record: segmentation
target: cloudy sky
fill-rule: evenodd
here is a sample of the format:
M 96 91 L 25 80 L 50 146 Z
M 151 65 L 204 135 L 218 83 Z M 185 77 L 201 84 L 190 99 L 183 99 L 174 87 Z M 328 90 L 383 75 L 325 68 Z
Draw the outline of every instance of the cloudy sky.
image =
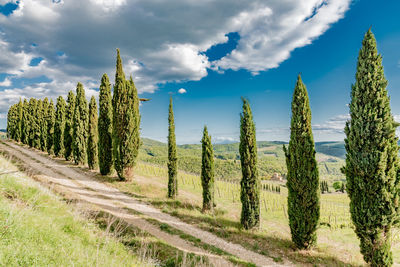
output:
M 177 138 L 178 143 L 199 143 L 203 126 L 207 124 L 215 142 L 238 140 L 239 116 L 242 96 L 249 98 L 255 117 L 258 140 L 288 140 L 291 97 L 297 74 L 301 73 L 309 92 L 313 116 L 315 140 L 343 140 L 343 124 L 347 120 L 350 87 L 354 79 L 357 56 L 364 33 L 371 25 L 378 42 L 378 49 L 382 55 L 394 115 L 400 115 L 400 21 L 397 16 L 400 5 L 398 0 L 385 0 L 385 4 L 377 0 L 352 1 L 348 0 L 202 0 L 86 0 L 22 0 L 18 1 L 0 0 L 0 128 L 5 128 L 7 108 L 21 98 L 37 98 L 65 96 L 69 90 L 74 90 L 78 81 L 84 84 L 88 96 L 97 95 L 101 75 L 106 72 L 114 81 L 116 48 L 120 48 L 126 75 L 132 75 L 141 95 L 152 99 L 141 106 L 143 136 L 166 141 L 168 98 L 171 93 L 174 97 Z

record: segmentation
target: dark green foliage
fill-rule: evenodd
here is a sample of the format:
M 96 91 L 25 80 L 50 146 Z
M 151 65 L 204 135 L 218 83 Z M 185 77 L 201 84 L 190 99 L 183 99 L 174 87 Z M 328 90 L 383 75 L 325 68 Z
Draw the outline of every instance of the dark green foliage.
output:
M 41 132 L 40 137 L 40 148 L 42 151 L 46 151 L 47 149 L 47 145 L 48 125 L 48 121 L 47 119 L 49 102 L 47 96 L 42 102 L 41 100 L 42 105 L 40 110 L 40 106 L 39 104 L 39 109 L 38 111 L 40 115 L 39 114 L 40 124 L 40 128 Z
M 21 128 L 21 142 L 25 144 L 28 144 L 29 138 L 29 134 L 30 124 L 28 111 L 29 105 L 29 104 L 26 98 L 25 100 L 24 98 L 22 115 Z
M 204 128 L 202 142 L 202 161 L 201 178 L 203 190 L 203 211 L 212 210 L 214 205 L 214 155 L 213 148 L 211 140 L 211 137 L 208 133 L 206 125 Z
M 358 58 L 356 77 L 356 81 L 351 90 L 350 119 L 346 124 L 345 129 L 346 164 L 343 171 L 347 179 L 347 191 L 350 198 L 350 211 L 356 234 L 360 240 L 360 249 L 366 262 L 373 266 L 390 266 L 393 262 L 391 250 L 391 233 L 392 227 L 398 217 L 399 203 L 399 192 L 400 176 L 395 174 L 399 170 L 398 155 L 398 139 L 395 132 L 398 125 L 394 120 L 391 111 L 389 99 L 386 88 L 387 84 L 383 70 L 382 59 L 377 50 L 375 37 L 369 29 L 364 38 Z
M 97 168 L 98 164 L 98 117 L 97 104 L 94 96 L 92 96 L 89 105 L 89 117 L 88 142 L 87 149 L 88 161 L 89 169 L 93 169 Z
M 54 133 L 55 115 L 55 111 L 54 107 L 53 100 L 51 100 L 49 106 L 48 104 L 47 113 L 47 150 L 48 154 L 53 154 L 54 152 Z
M 39 99 L 36 103 L 36 107 L 34 115 L 34 118 L 36 122 L 34 132 L 33 148 L 41 149 L 42 142 L 42 138 L 43 116 L 43 101 Z
M 17 140 L 18 136 L 18 108 L 16 103 L 9 108 L 7 116 L 7 132 L 8 138 L 15 140 Z
M 246 229 L 251 229 L 260 226 L 260 182 L 257 169 L 257 151 L 255 127 L 251 109 L 248 100 L 242 98 L 243 104 L 243 109 L 240 115 L 240 143 L 239 150 L 242 170 L 241 191 L 242 212 L 241 213 L 241 225 Z
M 56 108 L 55 120 L 54 129 L 54 154 L 57 156 L 62 156 L 64 153 L 64 135 L 66 119 L 66 103 L 63 97 L 59 96 L 57 99 Z
M 28 116 L 29 126 L 30 126 L 28 130 L 29 135 L 28 140 L 28 145 L 31 147 L 36 147 L 39 139 L 40 137 L 38 132 L 39 130 L 38 120 L 37 115 L 37 108 L 38 102 L 35 98 L 30 98 L 28 106 Z
M 87 161 L 87 152 L 88 130 L 88 106 L 87 101 L 85 97 L 85 92 L 82 84 L 78 82 L 76 92 L 76 99 L 74 115 L 73 126 L 73 156 L 75 164 L 80 164 L 84 165 Z
M 289 223 L 291 231 L 292 240 L 298 249 L 308 249 L 316 244 L 316 230 L 319 222 L 320 214 L 320 205 L 319 176 L 317 164 L 315 157 L 315 148 L 311 125 L 311 112 L 307 90 L 299 74 L 294 91 L 292 103 L 291 134 L 288 150 L 284 145 L 284 150 L 286 157 L 287 170 L 288 206 Z
M 64 156 L 66 160 L 72 160 L 73 158 L 73 123 L 74 119 L 75 107 L 76 97 L 72 90 L 68 92 L 67 103 L 65 119 L 64 142 Z
M 98 128 L 99 142 L 98 146 L 99 152 L 99 165 L 101 175 L 106 175 L 111 173 L 113 164 L 112 139 L 112 119 L 113 113 L 111 90 L 109 79 L 107 75 L 108 74 L 104 74 L 101 81 L 99 97 L 99 110 Z
M 170 97 L 168 123 L 169 123 L 168 132 L 168 165 L 167 163 L 168 169 L 168 192 L 167 196 L 170 198 L 176 198 L 178 194 L 177 175 L 177 154 L 176 143 L 175 130 L 174 117 L 173 108 L 172 97 Z
M 117 50 L 116 76 L 115 80 L 113 100 L 113 142 L 114 166 L 120 180 L 131 180 L 133 177 L 134 167 L 136 163 L 138 153 L 140 144 L 140 122 L 139 105 L 137 91 L 132 79 L 129 81 L 125 80 L 125 76 L 123 70 L 119 50 Z
M 320 190 L 322 194 L 327 193 L 329 193 L 329 187 L 327 181 L 321 181 L 320 184 Z

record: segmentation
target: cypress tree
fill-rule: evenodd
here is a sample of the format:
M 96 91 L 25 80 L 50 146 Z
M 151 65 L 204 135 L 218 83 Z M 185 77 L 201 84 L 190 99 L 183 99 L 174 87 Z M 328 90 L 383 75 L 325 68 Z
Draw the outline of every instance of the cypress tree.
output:
M 101 81 L 99 97 L 99 110 L 98 129 L 99 143 L 98 147 L 99 151 L 99 165 L 101 175 L 106 175 L 111 173 L 113 164 L 112 137 L 112 123 L 113 109 L 112 104 L 111 89 L 109 79 L 107 75 L 108 74 L 104 74 Z
M 133 177 L 133 169 L 135 165 L 140 145 L 139 131 L 140 123 L 139 106 L 136 87 L 135 87 L 132 79 L 129 81 L 125 80 L 125 75 L 123 71 L 119 50 L 117 49 L 116 75 L 115 80 L 113 100 L 113 140 L 114 166 L 120 180 L 131 180 Z
M 41 129 L 43 126 L 43 101 L 39 99 L 36 103 L 34 118 L 36 122 L 35 125 L 35 127 L 33 133 L 34 138 L 33 139 L 33 147 L 37 149 L 41 149 L 42 140 L 41 139 L 42 129 Z
M 319 176 L 317 164 L 315 157 L 315 148 L 311 125 L 311 112 L 307 90 L 299 74 L 293 94 L 292 108 L 291 129 L 290 140 L 288 150 L 284 145 L 283 148 L 285 153 L 287 169 L 288 207 L 288 214 L 292 240 L 298 249 L 308 249 L 316 244 L 316 230 L 318 225 L 320 214 L 320 203 Z
M 85 97 L 85 92 L 82 84 L 78 82 L 76 90 L 76 99 L 74 115 L 73 126 L 73 156 L 75 164 L 82 164 L 82 165 L 86 164 L 87 160 L 88 121 L 88 106 L 87 101 Z
M 27 117 L 29 122 L 29 126 L 27 130 L 28 134 L 28 144 L 30 147 L 34 147 L 35 145 L 35 133 L 38 126 L 37 125 L 37 119 L 36 115 L 37 111 L 37 100 L 34 98 L 30 98 L 28 106 L 28 115 Z
M 177 174 L 177 154 L 176 143 L 175 130 L 174 117 L 173 108 L 172 97 L 170 97 L 169 110 L 168 123 L 169 121 L 168 134 L 168 198 L 174 198 L 178 195 Z
M 47 115 L 47 150 L 48 154 L 53 154 L 54 152 L 54 133 L 55 115 L 54 104 L 52 98 L 49 105 L 48 104 Z
M 42 151 L 46 151 L 47 149 L 47 143 L 48 137 L 47 139 L 48 129 L 48 120 L 47 116 L 48 114 L 48 110 L 49 102 L 47 96 L 42 102 L 42 104 L 40 112 L 40 129 L 41 133 L 40 136 L 40 148 Z
M 16 140 L 17 132 L 17 118 L 18 116 L 17 107 L 16 103 L 9 108 L 7 116 L 7 134 L 8 138 L 13 139 L 11 140 Z
M 249 229 L 259 227 L 260 223 L 260 181 L 258 176 L 257 163 L 257 151 L 255 127 L 253 120 L 252 112 L 249 103 L 247 99 L 242 98 L 243 104 L 243 110 L 240 116 L 240 140 L 239 149 L 242 173 L 241 188 L 241 200 L 242 204 L 241 219 L 241 224 L 245 229 Z
M 75 108 L 76 97 L 72 90 L 68 92 L 67 103 L 65 119 L 64 142 L 64 156 L 66 160 L 72 160 L 73 158 L 73 127 Z
M 395 174 L 399 170 L 398 155 L 398 139 L 395 132 L 398 125 L 394 120 L 391 113 L 390 102 L 386 88 L 387 84 L 384 74 L 381 56 L 377 50 L 375 37 L 369 28 L 364 37 L 358 59 L 355 84 L 351 86 L 350 119 L 346 124 L 345 131 L 346 164 L 343 171 L 347 179 L 346 189 L 350 198 L 350 207 L 351 217 L 355 228 L 355 232 L 360 240 L 360 249 L 366 262 L 373 266 L 390 266 L 393 262 L 391 248 L 391 229 L 398 217 L 399 203 L 399 192 L 400 176 Z
M 202 159 L 201 178 L 203 190 L 203 211 L 212 210 L 214 205 L 214 155 L 213 148 L 211 140 L 211 136 L 208 133 L 207 127 L 205 126 L 203 131 L 202 146 Z
M 30 123 L 29 118 L 29 113 L 28 115 L 29 109 L 28 111 L 29 105 L 27 99 L 24 99 L 23 106 L 22 116 L 21 127 L 21 140 L 23 144 L 28 144 L 29 136 Z
M 92 96 L 89 105 L 89 117 L 88 124 L 89 122 L 88 137 L 88 144 L 87 148 L 88 160 L 89 169 L 93 169 L 97 168 L 98 164 L 98 116 L 97 105 L 96 100 L 94 96 Z
M 63 97 L 59 96 L 57 99 L 56 108 L 55 120 L 54 129 L 54 154 L 57 156 L 62 156 L 64 153 L 64 135 L 66 119 L 66 103 Z
M 19 142 L 21 141 L 22 137 L 22 126 L 23 108 L 23 104 L 21 99 L 20 98 L 19 102 L 16 107 L 16 133 L 15 140 Z

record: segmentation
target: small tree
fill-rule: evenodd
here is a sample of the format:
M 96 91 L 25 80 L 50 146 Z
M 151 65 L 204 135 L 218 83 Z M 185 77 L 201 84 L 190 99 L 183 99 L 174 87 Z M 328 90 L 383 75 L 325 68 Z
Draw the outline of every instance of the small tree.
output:
M 72 90 L 68 92 L 67 103 L 65 119 L 64 142 L 64 151 L 65 149 L 64 155 L 66 160 L 72 160 L 73 158 L 73 127 L 75 108 L 76 97 Z
M 40 132 L 41 130 L 40 139 L 40 148 L 42 151 L 46 151 L 47 149 L 47 144 L 48 136 L 47 138 L 48 132 L 48 117 L 47 119 L 48 113 L 49 101 L 47 97 L 41 102 L 42 104 L 40 111 L 40 117 L 39 115 L 40 121 Z
M 240 130 L 240 140 L 239 149 L 242 173 L 241 188 L 241 200 L 242 204 L 241 221 L 241 225 L 246 229 L 251 229 L 260 226 L 260 181 L 258 176 L 257 163 L 257 151 L 255 127 L 253 120 L 252 112 L 248 100 L 242 97 L 243 105 L 243 110 L 240 116 L 240 121 L 241 125 Z
M 346 164 L 343 171 L 347 179 L 346 189 L 350 198 L 350 211 L 356 234 L 360 240 L 360 248 L 366 262 L 373 266 L 389 266 L 393 264 L 391 248 L 391 234 L 392 228 L 398 218 L 399 206 L 400 179 L 398 155 L 399 148 L 396 133 L 397 124 L 391 113 L 390 102 L 386 88 L 387 84 L 383 70 L 382 57 L 378 54 L 375 37 L 369 29 L 364 38 L 358 58 L 356 77 L 356 81 L 351 90 L 350 119 L 346 124 L 345 131 Z
M 53 100 L 51 100 L 47 110 L 47 150 L 48 154 L 53 154 L 54 152 L 54 131 L 55 117 L 55 113 Z
M 73 156 L 75 164 L 85 164 L 87 161 L 87 153 L 88 119 L 88 109 L 87 102 L 85 96 L 85 92 L 82 84 L 78 82 L 76 92 L 76 100 L 74 116 L 73 127 Z
M 202 161 L 201 178 L 203 190 L 203 211 L 212 210 L 214 205 L 214 156 L 213 147 L 211 141 L 211 137 L 208 133 L 206 125 L 204 128 L 202 142 Z
M 178 194 L 177 175 L 177 156 L 176 143 L 175 130 L 174 117 L 173 108 L 172 97 L 170 97 L 168 123 L 169 121 L 168 134 L 168 198 L 176 198 Z
M 99 109 L 100 107 L 98 123 L 99 147 L 99 165 L 101 175 L 106 175 L 111 173 L 113 164 L 112 138 L 112 123 L 113 109 L 112 104 L 111 89 L 109 79 L 107 75 L 108 74 L 104 74 L 101 80 L 100 90 L 99 97 Z
M 311 125 L 311 112 L 307 90 L 299 74 L 293 96 L 292 106 L 291 133 L 288 150 L 283 146 L 286 157 L 287 170 L 288 206 L 289 223 L 291 231 L 292 239 L 298 249 L 308 249 L 316 244 L 316 230 L 318 225 L 320 214 L 320 205 L 319 176 L 317 164 L 315 157 L 315 148 Z
M 56 109 L 55 119 L 54 132 L 54 153 L 56 156 L 60 156 L 64 154 L 64 135 L 66 119 L 66 104 L 64 99 L 61 95 L 57 98 Z
M 94 96 L 92 96 L 89 105 L 89 120 L 88 145 L 87 149 L 88 157 L 88 161 L 89 169 L 93 169 L 97 168 L 98 164 L 98 130 L 97 126 L 98 122 L 97 107 L 96 101 Z

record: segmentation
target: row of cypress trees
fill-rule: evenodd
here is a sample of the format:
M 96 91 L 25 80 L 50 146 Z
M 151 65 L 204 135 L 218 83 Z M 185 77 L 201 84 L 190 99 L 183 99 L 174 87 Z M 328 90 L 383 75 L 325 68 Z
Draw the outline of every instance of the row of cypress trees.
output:
M 391 250 L 391 229 L 399 221 L 400 169 L 398 154 L 398 139 L 395 134 L 397 124 L 392 116 L 386 88 L 387 82 L 384 76 L 381 57 L 377 51 L 375 38 L 369 29 L 364 38 L 358 58 L 356 81 L 351 90 L 350 117 L 345 128 L 346 165 L 342 168 L 347 180 L 347 191 L 350 198 L 350 206 L 351 216 L 365 261 L 373 266 L 390 266 L 393 262 Z M 112 103 L 110 86 L 107 75 L 103 76 L 100 91 L 100 114 L 98 120 L 96 102 L 91 100 L 88 109 L 82 85 L 78 83 L 76 99 L 71 91 L 66 103 L 62 97 L 57 98 L 57 109 L 55 113 L 52 101 L 31 99 L 11 106 L 8 115 L 7 129 L 9 137 L 56 155 L 64 154 L 66 159 L 74 159 L 76 163 L 85 163 L 87 158 L 92 169 L 96 164 L 95 159 L 99 158 L 101 174 L 109 174 L 112 168 L 112 161 L 121 180 L 131 177 L 140 145 L 139 128 L 140 123 L 139 102 L 136 89 L 132 80 L 126 81 L 122 68 L 122 63 L 118 49 L 116 78 Z M 316 230 L 319 224 L 320 210 L 320 187 L 315 148 L 311 124 L 311 112 L 307 90 L 299 74 L 295 87 L 292 101 L 291 132 L 288 148 L 283 146 L 287 167 L 288 209 L 289 223 L 292 239 L 297 248 L 308 249 L 315 245 L 317 240 Z M 260 224 L 260 181 L 257 169 L 257 150 L 255 128 L 251 109 L 247 99 L 242 98 L 242 112 L 240 116 L 240 141 L 239 150 L 242 170 L 241 191 L 242 210 L 241 215 L 241 225 L 246 229 L 258 228 Z M 202 141 L 202 164 L 201 175 L 203 190 L 203 210 L 211 210 L 214 206 L 214 159 L 211 138 L 205 126 Z M 168 197 L 174 198 L 178 195 L 177 174 L 177 157 L 174 119 L 172 98 L 170 98 L 169 110 L 168 159 Z M 96 136 L 97 120 L 99 136 Z M 96 144 L 99 145 L 97 156 Z
M 119 50 L 117 50 L 116 79 L 114 87 L 114 95 L 111 94 L 111 86 L 107 74 L 102 75 L 99 98 L 100 110 L 98 111 L 96 99 L 92 96 L 88 105 L 85 95 L 85 91 L 81 83 L 77 83 L 76 96 L 72 90 L 68 94 L 66 102 L 62 96 L 57 97 L 56 109 L 52 101 L 35 99 L 25 100 L 11 106 L 8 113 L 7 130 L 9 138 L 55 155 L 73 161 L 77 164 L 82 165 L 88 164 L 90 170 L 99 167 L 101 174 L 106 175 L 111 173 L 114 166 L 120 180 L 132 179 L 133 175 L 133 170 L 138 154 L 140 143 L 140 119 L 138 94 L 132 78 L 126 81 Z

